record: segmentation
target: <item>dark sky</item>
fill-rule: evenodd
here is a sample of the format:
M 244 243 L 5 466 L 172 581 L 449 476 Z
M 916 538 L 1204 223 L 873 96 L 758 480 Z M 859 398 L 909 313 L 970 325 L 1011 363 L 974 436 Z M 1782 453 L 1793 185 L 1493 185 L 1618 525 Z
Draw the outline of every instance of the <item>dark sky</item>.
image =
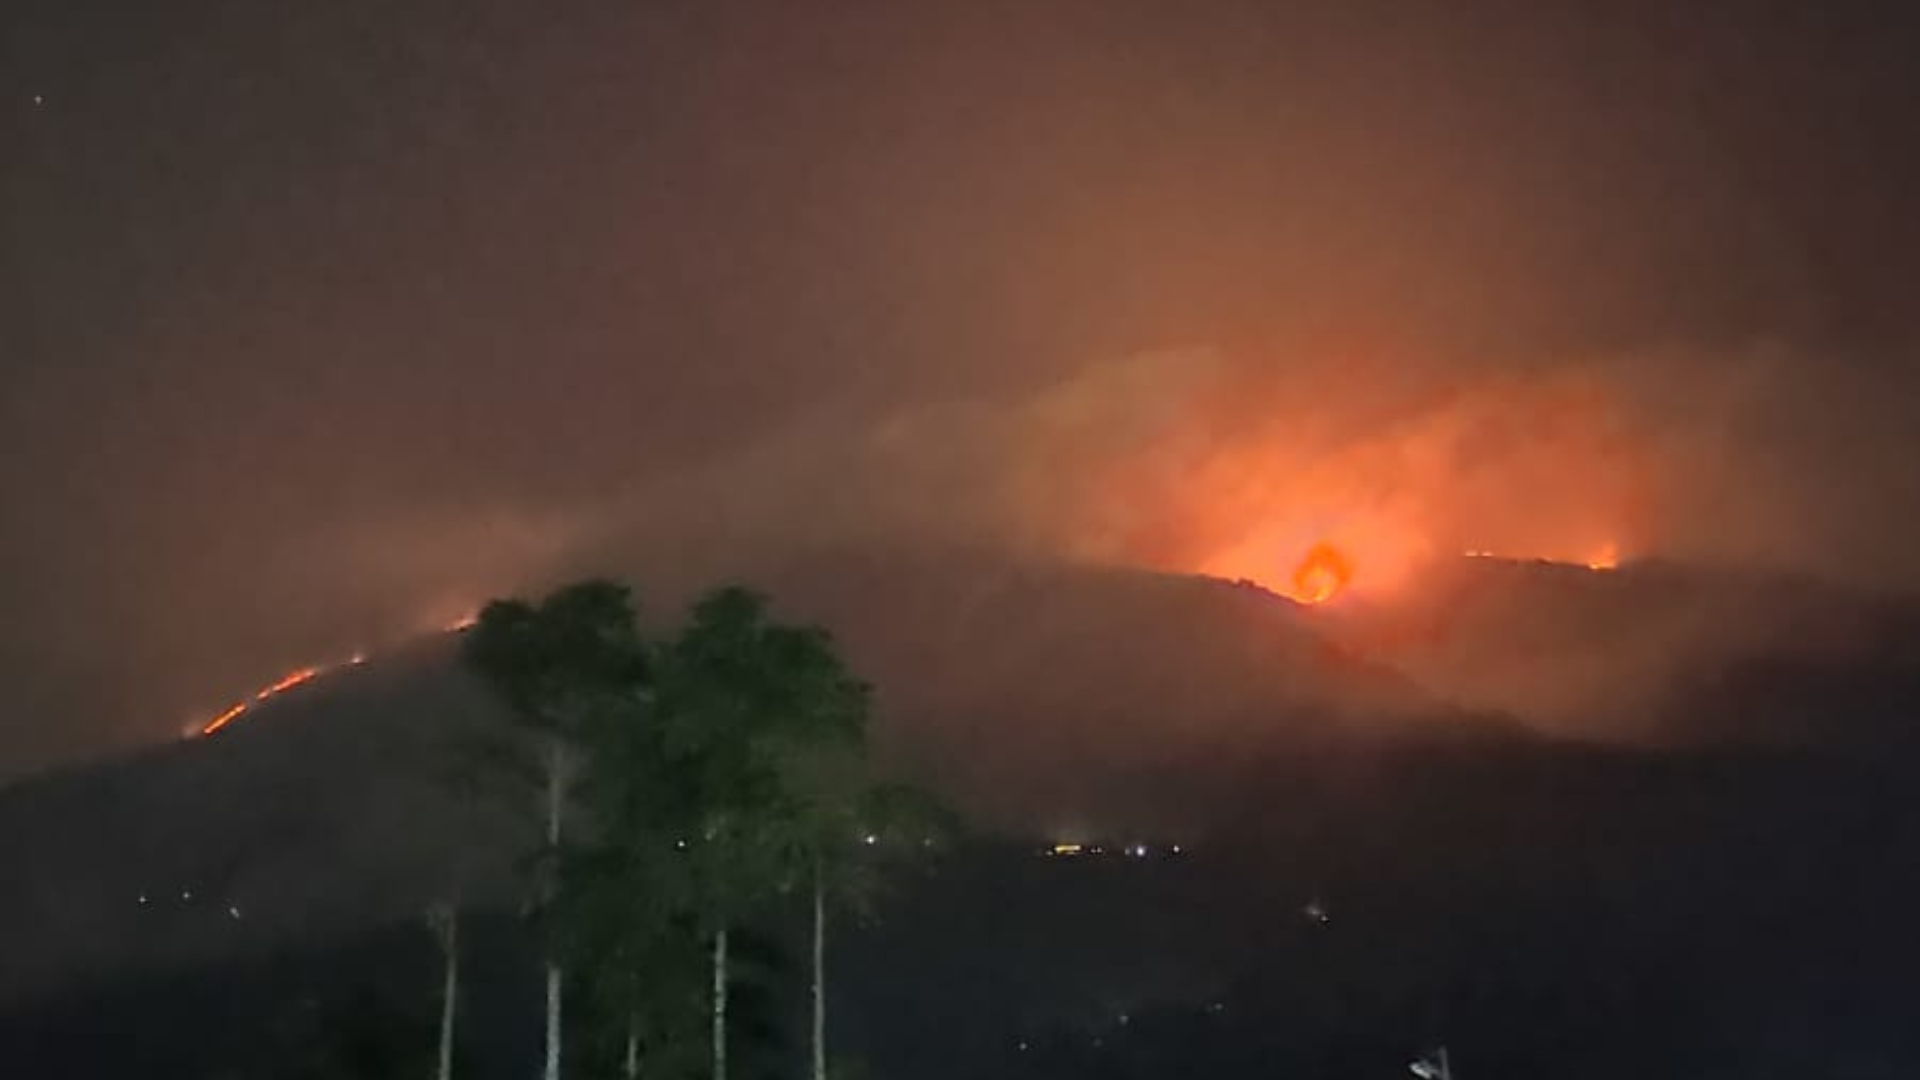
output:
M 0 601 L 0 773 L 172 731 L 282 666 L 416 628 L 629 536 L 662 552 L 930 536 L 1189 569 L 1240 567 L 1245 549 L 1339 535 L 1388 567 L 1458 543 L 1570 558 L 1602 541 L 1636 554 L 1759 562 L 1906 588 L 1918 581 L 1920 264 L 1920 34 L 1869 9 L 1813 4 L 747 3 L 641 0 L 591 4 L 13 0 L 0 17 Z

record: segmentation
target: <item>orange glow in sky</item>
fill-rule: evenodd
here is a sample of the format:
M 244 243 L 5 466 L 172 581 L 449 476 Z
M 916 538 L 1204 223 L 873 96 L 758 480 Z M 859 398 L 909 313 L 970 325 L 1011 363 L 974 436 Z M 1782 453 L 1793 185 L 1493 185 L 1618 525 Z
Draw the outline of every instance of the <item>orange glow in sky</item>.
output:
M 1350 590 L 1376 596 L 1389 595 L 1414 575 L 1433 553 L 1432 545 L 1415 525 L 1383 512 L 1342 515 L 1319 514 L 1305 527 L 1280 518 L 1256 524 L 1246 536 L 1203 559 L 1195 569 L 1210 576 L 1248 580 L 1303 604 L 1327 603 Z M 1331 527 L 1322 532 L 1309 530 L 1312 524 L 1327 524 L 1331 518 Z
M 1120 560 L 1251 582 L 1304 603 L 1322 603 L 1347 594 L 1387 604 L 1436 564 L 1466 551 L 1499 558 L 1538 559 L 1601 570 L 1611 569 L 1648 534 L 1654 460 L 1601 381 L 1575 373 L 1536 378 L 1525 373 L 1411 389 L 1397 379 L 1391 364 L 1327 366 L 1304 384 L 1296 379 L 1265 395 L 1228 375 L 1154 368 L 1137 381 L 1179 387 L 1135 414 L 1114 406 L 1129 440 L 1100 455 L 1106 478 L 1095 503 L 1072 520 L 1098 522 Z M 1088 384 L 1059 411 L 1081 423 L 1105 416 L 1101 387 Z M 1128 384 L 1112 394 L 1130 403 Z
M 1353 567 L 1347 558 L 1335 546 L 1321 541 L 1310 548 L 1292 574 L 1293 597 L 1305 603 L 1320 603 L 1331 599 L 1344 589 L 1352 579 Z
M 1604 571 L 1616 569 L 1619 564 L 1619 554 L 1616 544 L 1608 543 L 1589 556 L 1585 563 L 1588 569 L 1596 571 Z

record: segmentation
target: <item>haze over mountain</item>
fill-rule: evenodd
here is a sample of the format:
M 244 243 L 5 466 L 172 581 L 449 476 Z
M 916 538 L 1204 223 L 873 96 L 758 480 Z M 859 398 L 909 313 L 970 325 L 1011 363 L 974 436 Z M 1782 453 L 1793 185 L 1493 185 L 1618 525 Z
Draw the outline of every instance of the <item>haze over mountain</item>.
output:
M 1031 556 L 1251 577 L 1278 589 L 1311 544 L 1334 540 L 1383 588 L 1420 557 L 1475 549 L 1576 561 L 1610 543 L 1624 556 L 1793 570 L 1882 589 L 1916 584 L 1915 331 L 1905 286 L 1914 271 L 1913 32 L 1848 5 L 1732 14 L 1660 3 L 1213 3 L 1203 16 L 1138 1 L 943 5 L 586 4 L 562 16 L 512 3 L 335 3 L 299 13 L 200 0 L 155 7 L 107 0 L 25 0 L 7 6 L 0 323 L 9 378 L 0 400 L 0 590 L 17 616 L 0 628 L 0 774 L 161 738 L 256 675 L 436 626 L 488 595 L 606 565 L 579 550 L 641 537 L 668 553 L 778 557 L 803 541 L 995 544 Z
M 597 574 L 630 577 L 656 630 L 699 588 L 742 579 L 834 630 L 877 691 L 886 759 L 963 803 L 987 834 L 886 926 L 848 934 L 848 1039 L 886 1075 L 1126 1080 L 1138 1075 L 1389 1076 L 1432 1042 L 1458 1042 L 1463 1077 L 1910 1076 L 1911 911 L 1919 907 L 1920 416 L 1920 17 L 1895 5 L 1455 0 L 833 2 L 12 0 L 0 28 L 0 857 L 24 883 L 0 896 L 0 1061 L 31 1074 L 289 1076 L 280 1050 L 352 1025 L 299 1004 L 375 986 L 409 1023 L 432 952 L 418 909 L 471 887 L 483 1068 L 531 1076 L 516 820 L 447 789 L 445 743 L 497 716 L 447 636 L 484 601 Z M 1036 841 L 1134 834 L 1168 859 L 1045 861 Z
M 1870 935 L 1908 885 L 1860 877 L 1879 863 L 1825 851 L 1840 830 L 1874 829 L 1884 858 L 1919 847 L 1906 723 L 1920 699 L 1908 610 L 1824 589 L 1654 565 L 1608 571 L 1471 559 L 1432 581 L 1422 619 L 1445 609 L 1457 619 L 1408 637 L 1412 598 L 1391 617 L 1358 604 L 1308 607 L 1249 585 L 1125 570 L 1099 571 L 922 552 L 809 557 L 776 572 L 784 612 L 832 621 L 858 669 L 877 683 L 885 758 L 949 794 L 1006 844 L 973 850 L 893 917 L 848 943 L 850 1037 L 865 1053 L 938 1076 L 1027 1068 L 1007 1042 L 1111 1026 L 1113 1013 L 1203 1008 L 1209 999 L 1321 1018 L 1326 1038 L 1418 1037 L 1436 1023 L 1522 1065 L 1549 1046 L 1493 1030 L 1483 1011 L 1585 1010 L 1588 1026 L 1540 1015 L 1559 1040 L 1706 994 L 1699 1027 L 1657 1036 L 1678 1055 L 1703 1053 L 1721 1024 L 1801 1006 L 1805 994 L 1864 996 L 1905 954 Z M 497 704 L 454 662 L 451 633 L 324 674 L 261 702 L 217 734 L 19 783 L 0 795 L 0 859 L 34 868 L 29 887 L 0 897 L 6 953 L 0 1047 L 53 1056 L 91 1002 L 138 1011 L 121 1021 L 187 1063 L 227 1051 L 157 1034 L 169 985 L 242 1024 L 265 1023 L 274 979 L 329 995 L 365 942 L 388 939 L 385 985 L 405 1005 L 420 912 L 455 886 L 481 911 L 516 907 L 512 860 L 530 835 L 505 802 L 468 800 L 450 780 L 463 732 L 504 719 Z M 477 1005 L 497 1017 L 495 1074 L 531 1052 L 533 1010 L 509 994 L 525 945 L 509 920 L 483 932 Z M 1807 953 L 1800 984 L 1729 958 L 1753 933 L 1858 912 L 1790 949 L 1879 949 L 1880 959 L 1843 973 Z M 1060 877 L 1027 864 L 1053 838 L 1183 844 L 1190 862 Z M 1553 705 L 1572 702 L 1570 671 L 1630 672 L 1647 692 L 1570 708 L 1543 724 L 1491 712 L 1554 683 L 1512 680 L 1498 658 L 1562 676 Z M 1734 726 L 1717 714 L 1716 687 L 1687 673 L 1712 659 L 1728 674 L 1785 662 L 1783 689 L 1826 695 L 1832 677 L 1854 679 L 1854 692 L 1811 719 L 1791 692 L 1745 698 Z M 1300 974 L 1336 955 L 1356 998 L 1336 1016 L 1315 1013 L 1298 982 L 1247 968 L 1248 943 Z M 925 935 L 961 897 L 1032 905 L 966 935 Z M 1320 943 L 1288 920 L 1323 900 L 1378 948 Z M 1810 625 L 1852 626 L 1861 633 L 1836 658 L 1809 651 L 1791 631 Z M 1630 717 L 1655 700 L 1629 738 L 1569 739 L 1566 732 Z M 901 954 L 916 955 L 943 999 L 897 985 Z M 951 1073 L 921 1059 L 917 1039 L 958 1040 Z M 1551 943 L 1548 928 L 1578 917 L 1595 952 Z M 1889 1053 L 1888 1028 L 1859 1014 L 1862 1055 Z M 1673 665 L 1644 670 L 1646 634 L 1662 636 Z M 679 598 L 662 588 L 646 621 L 664 624 Z M 1426 957 L 1412 966 L 1378 952 L 1390 942 Z M 930 1030 L 914 1010 L 965 1013 Z M 262 986 L 252 1005 L 222 987 Z M 1256 1045 L 1240 1030 L 1220 1046 Z M 1433 1016 L 1401 1015 L 1417 999 Z
M 1913 608 L 1866 604 L 1835 590 L 1734 579 L 1668 566 L 1629 566 L 1613 572 L 1466 559 L 1424 599 L 1385 614 L 1357 604 L 1306 607 L 1254 587 L 1207 579 L 1009 563 L 974 554 L 846 554 L 797 561 L 778 573 L 780 610 L 834 626 L 857 670 L 877 685 L 880 744 L 888 761 L 958 800 L 985 827 L 1024 836 L 1202 838 L 1259 806 L 1266 771 L 1300 780 L 1325 759 L 1336 775 L 1368 757 L 1442 748 L 1611 743 L 1656 758 L 1670 747 L 1911 747 L 1913 710 L 1920 699 Z M 452 662 L 451 635 L 438 635 L 361 666 L 342 666 L 253 707 L 217 734 L 22 783 L 0 796 L 0 854 L 34 870 L 35 888 L 10 894 L 0 925 L 31 930 L 12 953 L 8 994 L 43 992 L 74 973 L 189 956 L 168 951 L 195 938 L 145 935 L 136 895 L 159 901 L 190 888 L 232 899 L 247 915 L 243 928 L 213 924 L 217 940 L 340 932 L 417 909 L 476 857 L 498 883 L 513 826 L 461 803 L 450 786 L 463 731 L 502 719 L 497 706 Z M 1772 665 L 1781 673 L 1764 698 L 1747 692 L 1732 712 L 1720 695 Z M 1856 634 L 1839 653 L 1821 652 L 1798 633 L 1844 625 Z M 664 589 L 644 621 L 663 625 L 679 599 Z M 1841 679 L 1851 686 L 1815 716 L 1804 709 Z M 1540 695 L 1554 708 L 1541 720 L 1521 707 Z

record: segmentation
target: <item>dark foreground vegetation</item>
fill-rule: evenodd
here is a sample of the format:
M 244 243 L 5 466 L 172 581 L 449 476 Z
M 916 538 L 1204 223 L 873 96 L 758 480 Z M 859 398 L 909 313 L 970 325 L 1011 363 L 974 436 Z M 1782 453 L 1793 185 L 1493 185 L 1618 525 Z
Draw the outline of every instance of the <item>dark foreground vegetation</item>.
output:
M 620 591 L 595 588 L 548 603 L 499 607 L 449 655 L 380 662 L 219 737 L 0 794 L 0 853 L 33 873 L 0 902 L 9 936 L 0 1053 L 25 1076 L 430 1077 L 444 1066 L 452 1076 L 522 1080 L 555 1065 L 567 1077 L 712 1076 L 717 1044 L 733 1077 L 1067 1078 L 1404 1076 L 1414 1057 L 1446 1045 L 1457 1077 L 1907 1077 L 1920 1048 L 1908 987 L 1920 963 L 1920 762 L 1904 722 L 1914 707 L 1911 652 L 1705 681 L 1685 708 L 1725 724 L 1744 717 L 1767 738 L 1652 750 L 1545 739 L 1509 724 L 1466 720 L 1304 739 L 1283 719 L 1243 742 L 1169 741 L 1161 765 L 1119 769 L 1094 740 L 1057 743 L 1058 727 L 999 726 L 1001 757 L 1050 763 L 1062 786 L 1114 794 L 1107 832 L 1042 813 L 950 842 L 941 817 L 881 779 L 864 750 L 866 694 L 818 632 L 777 620 L 747 594 L 720 594 L 649 635 L 633 626 Z M 547 844 L 554 748 L 564 768 L 561 844 Z M 726 738 L 665 737 L 676 716 Z M 447 1025 L 448 959 L 458 956 L 456 1014 Z
M 1238 787 L 1247 810 L 1239 825 L 1173 855 L 1046 858 L 1033 844 L 973 842 L 931 876 L 908 879 L 879 917 L 835 938 L 829 966 L 838 987 L 829 1043 L 876 1077 L 1393 1077 L 1425 1046 L 1450 1045 L 1458 1074 L 1476 1077 L 1902 1076 L 1918 1046 L 1907 989 L 1920 949 L 1908 928 L 1920 881 L 1888 868 L 1920 866 L 1920 829 L 1908 765 L 1725 753 L 1661 759 L 1574 747 L 1426 748 L 1301 770 L 1263 762 L 1271 790 Z M 419 1076 L 433 1049 L 439 952 L 423 923 L 343 941 L 313 942 L 262 962 L 85 992 L 9 1017 L 0 1041 L 41 1075 L 300 1076 Z M 513 912 L 469 915 L 459 1074 L 503 1078 L 537 1074 L 542 1043 L 538 940 Z M 754 971 L 740 975 L 735 1069 L 745 1076 L 803 1076 L 806 1061 L 805 918 L 779 911 L 757 921 Z

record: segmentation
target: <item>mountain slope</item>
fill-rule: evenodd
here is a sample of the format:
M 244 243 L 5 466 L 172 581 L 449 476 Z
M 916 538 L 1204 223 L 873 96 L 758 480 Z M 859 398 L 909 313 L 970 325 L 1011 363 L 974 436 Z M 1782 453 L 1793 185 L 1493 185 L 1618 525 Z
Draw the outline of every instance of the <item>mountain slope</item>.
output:
M 1630 564 L 1606 573 L 1560 564 L 1469 557 L 1441 564 L 1387 603 L 1330 608 L 1318 628 L 1355 655 L 1398 669 L 1438 698 L 1462 708 L 1497 711 L 1523 718 L 1536 729 L 1589 738 L 1662 744 L 1738 741 L 1806 744 L 1913 740 L 1912 705 L 1920 702 L 1920 601 L 1904 597 L 1872 597 L 1803 579 L 1658 563 Z
M 1886 746 L 1915 702 L 1901 604 L 1849 606 L 1824 591 L 1752 591 L 1669 567 L 1596 575 L 1550 567 L 1470 564 L 1455 584 L 1397 610 L 1311 609 L 1225 582 L 1128 572 L 1017 566 L 974 558 L 811 559 L 768 577 L 782 610 L 829 623 L 880 693 L 879 735 L 889 757 L 959 799 L 978 819 L 1029 835 L 1182 840 L 1193 854 L 1128 878 L 1127 862 L 1072 869 L 993 848 L 903 898 L 880 929 L 847 931 L 848 1040 L 896 1072 L 1019 1075 L 1033 1063 L 1006 1058 L 1013 1033 L 1078 1032 L 1079 1047 L 1040 1071 L 1053 1077 L 1110 1074 L 1085 1041 L 1122 1010 L 1160 1010 L 1182 1031 L 1181 1011 L 1226 998 L 1261 1019 L 1196 1043 L 1140 1043 L 1140 1053 L 1220 1051 L 1220 1075 L 1249 1075 L 1255 1062 L 1368 1061 L 1401 1039 L 1470 1038 L 1519 1075 L 1607 1075 L 1553 1067 L 1556 1041 L 1624 1029 L 1622 1057 L 1648 1076 L 1691 1076 L 1722 1052 L 1721 1032 L 1805 1016 L 1810 1040 L 1845 1037 L 1871 1062 L 1891 1060 L 1903 1029 L 1869 1007 L 1915 961 L 1887 929 L 1919 897 L 1920 823 L 1911 757 L 1850 750 Z M 152 1003 L 190 984 L 235 1014 L 289 949 L 331 972 L 374 934 L 398 935 L 417 954 L 420 911 L 455 888 L 496 915 L 498 953 L 524 958 L 511 865 L 529 834 L 504 806 L 471 804 L 447 780 L 465 729 L 502 722 L 497 704 L 456 664 L 449 636 L 327 675 L 261 704 L 222 733 L 0 791 L 0 860 L 27 871 L 0 898 L 1 1050 L 56 1062 L 63 1047 L 31 1032 L 84 1030 L 111 1001 L 129 1026 L 178 1022 Z M 1593 652 L 1669 658 L 1637 637 L 1639 620 L 1678 626 L 1691 616 L 1724 661 L 1718 685 L 1666 684 L 1660 704 L 1699 741 L 1719 711 L 1783 723 L 1825 702 L 1820 724 L 1793 728 L 1797 754 L 1704 746 L 1683 753 L 1551 739 L 1441 704 L 1382 661 L 1396 660 L 1438 692 L 1475 688 L 1489 657 L 1544 668 L 1543 686 Z M 1299 918 L 1308 901 L 1325 901 L 1358 935 L 1324 942 Z M 520 1016 L 512 960 L 480 990 L 500 1016 Z M 1442 616 L 1445 632 L 1410 643 L 1380 632 Z M 1290 1016 L 1304 1042 L 1276 1047 L 1258 1034 Z M 1852 628 L 1852 638 L 1795 635 L 1815 625 Z M 951 1039 L 958 1049 L 935 1062 L 916 1049 Z M 1844 1003 L 1848 1020 L 1822 1021 L 1821 1002 Z M 1528 1036 L 1500 1032 L 1522 1015 Z

